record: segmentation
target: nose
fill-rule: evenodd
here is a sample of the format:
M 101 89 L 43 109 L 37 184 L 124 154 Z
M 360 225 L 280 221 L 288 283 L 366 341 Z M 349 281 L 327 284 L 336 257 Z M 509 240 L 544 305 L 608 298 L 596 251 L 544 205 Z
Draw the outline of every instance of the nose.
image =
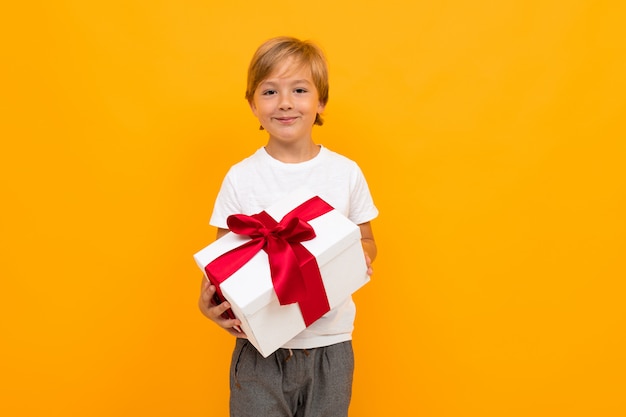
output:
M 282 93 L 281 98 L 279 105 L 280 110 L 288 110 L 293 108 L 293 104 L 291 98 L 289 94 L 283 94 Z

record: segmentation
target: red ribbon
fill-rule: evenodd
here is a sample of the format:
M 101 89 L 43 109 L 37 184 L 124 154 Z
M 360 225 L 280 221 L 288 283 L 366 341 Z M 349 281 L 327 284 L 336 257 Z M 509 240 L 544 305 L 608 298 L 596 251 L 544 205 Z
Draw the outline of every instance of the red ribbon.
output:
M 288 213 L 278 222 L 264 211 L 251 216 L 239 214 L 228 216 L 227 223 L 229 228 L 233 233 L 250 236 L 251 240 L 221 255 L 205 266 L 205 270 L 211 282 L 216 286 L 220 301 L 225 300 L 218 286 L 244 265 L 261 250 L 265 250 L 268 256 L 272 282 L 280 305 L 298 303 L 306 326 L 310 325 L 330 310 L 327 297 L 316 259 L 300 242 L 311 240 L 316 236 L 308 221 L 327 213 L 334 208 L 317 196 L 308 200 Z M 234 317 L 230 311 L 229 317 Z

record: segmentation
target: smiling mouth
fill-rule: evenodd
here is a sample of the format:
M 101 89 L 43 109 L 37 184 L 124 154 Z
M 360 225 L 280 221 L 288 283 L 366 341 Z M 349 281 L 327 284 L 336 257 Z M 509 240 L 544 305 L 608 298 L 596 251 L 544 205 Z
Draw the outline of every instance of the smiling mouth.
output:
M 290 123 L 296 120 L 298 118 L 294 117 L 277 117 L 279 118 L 275 118 L 278 122 L 286 124 Z

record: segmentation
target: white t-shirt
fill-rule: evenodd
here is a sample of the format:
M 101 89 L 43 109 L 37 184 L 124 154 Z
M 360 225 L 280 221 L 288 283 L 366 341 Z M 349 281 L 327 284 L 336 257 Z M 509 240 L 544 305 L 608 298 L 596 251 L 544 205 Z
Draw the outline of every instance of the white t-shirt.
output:
M 216 227 L 227 229 L 227 217 L 232 214 L 256 214 L 297 189 L 303 187 L 318 195 L 356 224 L 365 223 L 375 218 L 378 214 L 362 172 L 355 162 L 322 146 L 319 154 L 312 159 L 301 163 L 284 163 L 273 158 L 262 147 L 249 157 L 231 167 L 224 179 L 216 200 L 210 223 Z M 286 344 L 283 348 L 306 349 L 330 345 L 351 339 L 356 309 L 353 300 L 349 297 L 345 302 L 330 311 Z

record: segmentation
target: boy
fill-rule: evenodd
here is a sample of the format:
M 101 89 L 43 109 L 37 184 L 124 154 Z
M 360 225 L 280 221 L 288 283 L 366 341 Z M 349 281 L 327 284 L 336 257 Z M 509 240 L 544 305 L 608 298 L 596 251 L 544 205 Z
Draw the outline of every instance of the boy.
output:
M 218 228 L 218 239 L 228 232 L 226 220 L 230 214 L 256 214 L 296 189 L 305 186 L 357 224 L 361 230 L 363 247 L 369 270 L 377 251 L 370 222 L 378 213 L 362 173 L 356 163 L 315 143 L 312 138 L 313 124 L 322 125 L 321 115 L 328 100 L 328 78 L 326 61 L 320 49 L 311 43 L 288 37 L 280 37 L 269 40 L 260 46 L 253 57 L 248 72 L 246 98 L 254 114 L 269 135 L 267 145 L 229 169 L 218 194 L 210 223 Z M 354 361 L 351 340 L 356 307 L 351 298 L 329 312 L 267 358 L 262 357 L 239 330 L 240 320 L 221 317 L 231 307 L 227 301 L 217 305 L 212 301 L 215 288 L 203 279 L 199 306 L 203 314 L 237 338 L 230 371 L 230 411 L 232 417 L 295 417 L 347 416 L 351 393 Z

